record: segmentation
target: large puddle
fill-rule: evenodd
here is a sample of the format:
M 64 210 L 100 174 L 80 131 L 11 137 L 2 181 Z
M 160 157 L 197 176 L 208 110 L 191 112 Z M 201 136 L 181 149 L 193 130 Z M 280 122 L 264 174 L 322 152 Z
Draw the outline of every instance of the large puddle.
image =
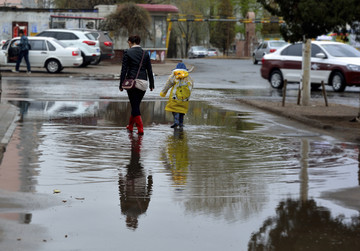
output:
M 35 250 L 241 250 L 338 250 L 359 250 L 360 225 L 358 221 L 359 211 L 345 208 L 320 197 L 323 191 L 359 186 L 359 148 L 355 145 L 328 139 L 319 135 L 300 131 L 291 127 L 279 127 L 270 115 L 231 108 L 223 108 L 203 102 L 191 102 L 189 113 L 185 117 L 185 130 L 171 130 L 172 115 L 164 112 L 165 102 L 159 101 L 143 102 L 142 107 L 145 135 L 129 134 L 125 129 L 131 108 L 127 102 L 38 102 L 18 101 L 23 115 L 8 147 L 0 167 L 0 190 L 46 195 L 61 204 L 38 209 L 33 205 L 15 209 L 1 208 L 1 219 L 23 223 L 23 229 L 13 237 L 15 246 L 26 240 L 30 231 L 39 231 L 29 242 L 37 244 Z M 0 226 L 0 238 L 7 230 Z

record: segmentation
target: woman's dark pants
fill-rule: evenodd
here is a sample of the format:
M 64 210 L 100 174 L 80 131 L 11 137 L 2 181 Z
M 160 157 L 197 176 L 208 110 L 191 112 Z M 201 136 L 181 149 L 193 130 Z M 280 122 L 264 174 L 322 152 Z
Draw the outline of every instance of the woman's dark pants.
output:
M 140 90 L 136 88 L 132 88 L 134 89 L 127 90 L 128 96 L 130 101 L 131 107 L 132 108 L 131 115 L 134 117 L 141 115 L 140 110 L 140 104 L 145 94 L 145 91 Z

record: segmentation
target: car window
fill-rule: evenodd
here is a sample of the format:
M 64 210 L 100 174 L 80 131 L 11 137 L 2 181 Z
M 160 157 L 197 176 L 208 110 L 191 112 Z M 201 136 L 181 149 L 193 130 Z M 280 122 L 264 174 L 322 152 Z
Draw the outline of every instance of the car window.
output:
M 50 43 L 52 42 L 46 41 L 49 49 L 49 51 L 56 51 L 56 47 L 55 46 Z
M 59 40 L 75 40 L 79 39 L 75 34 L 68 32 L 59 32 L 56 37 Z
M 29 42 L 31 46 L 31 50 L 36 51 L 36 50 L 39 51 L 47 51 L 47 48 L 44 40 L 29 40 Z
M 14 40 L 12 41 L 10 46 L 13 48 L 16 48 L 19 42 L 18 38 L 17 40 Z
M 288 56 L 302 56 L 302 43 L 297 43 L 299 44 L 293 44 L 289 46 L 281 52 L 281 55 Z
M 318 45 L 312 44 L 311 51 L 311 57 L 316 57 L 316 54 L 320 53 L 324 53 L 324 52 Z
M 192 48 L 195 50 L 199 50 L 197 51 L 202 50 L 207 50 L 203 47 L 201 46 L 197 46 Z
M 105 36 L 106 40 L 111 41 L 112 41 L 112 40 L 108 34 L 106 33 L 104 33 L 104 38 Z
M 360 52 L 353 47 L 345 44 L 322 44 L 323 48 L 332 56 L 335 57 L 360 57 Z
M 267 47 L 267 43 L 263 43 L 262 49 L 266 49 Z
M 10 40 L 7 40 L 2 47 L 2 50 L 6 50 L 9 44 Z
M 45 31 L 43 32 L 42 32 L 36 35 L 37 36 L 52 37 L 56 37 L 56 33 L 54 32 L 49 31 Z
M 100 34 L 96 32 L 91 32 L 93 33 L 88 33 L 91 34 L 95 39 L 96 40 L 99 38 Z
M 273 47 L 279 48 L 287 44 L 286 42 L 280 41 L 274 41 L 276 42 L 272 42 L 271 41 L 270 46 Z
M 85 33 L 85 35 L 88 39 L 93 40 L 98 40 L 90 33 Z
M 58 40 L 53 40 L 52 43 L 57 44 L 64 48 L 68 47 L 66 44 Z

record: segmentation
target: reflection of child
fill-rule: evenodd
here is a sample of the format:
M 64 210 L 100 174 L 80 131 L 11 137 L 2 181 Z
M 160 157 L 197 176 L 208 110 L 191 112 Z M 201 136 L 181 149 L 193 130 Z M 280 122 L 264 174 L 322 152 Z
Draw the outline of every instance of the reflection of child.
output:
M 174 123 L 170 128 L 175 128 L 179 126 L 181 129 L 183 126 L 183 122 L 184 116 L 188 110 L 189 100 L 193 86 L 193 81 L 189 75 L 188 70 L 184 63 L 178 63 L 176 67 L 172 72 L 167 81 L 164 88 L 160 93 L 160 97 L 165 97 L 168 90 L 172 87 L 171 92 L 170 90 L 169 100 L 165 108 L 165 110 L 173 113 L 174 119 Z

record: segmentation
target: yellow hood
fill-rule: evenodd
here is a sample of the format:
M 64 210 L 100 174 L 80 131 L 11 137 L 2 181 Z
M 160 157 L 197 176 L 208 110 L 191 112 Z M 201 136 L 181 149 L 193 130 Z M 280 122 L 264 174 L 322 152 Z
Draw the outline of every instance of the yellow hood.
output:
M 182 79 L 188 77 L 189 73 L 185 70 L 174 70 L 173 72 L 176 79 Z

